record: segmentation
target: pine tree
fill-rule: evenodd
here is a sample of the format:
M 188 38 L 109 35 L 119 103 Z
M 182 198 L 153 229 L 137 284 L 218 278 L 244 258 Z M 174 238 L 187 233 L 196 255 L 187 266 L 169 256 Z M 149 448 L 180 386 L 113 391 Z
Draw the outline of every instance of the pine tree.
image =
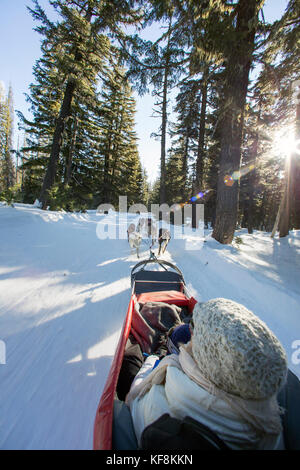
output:
M 104 60 L 107 56 L 109 51 L 109 41 L 103 33 L 113 29 L 118 22 L 130 21 L 134 15 L 130 1 L 117 2 L 113 1 L 105 2 L 98 0 L 79 0 L 75 1 L 69 0 L 50 0 L 50 4 L 55 8 L 61 19 L 56 23 L 51 23 L 38 3 L 38 1 L 34 0 L 35 8 L 30 10 L 34 18 L 42 23 L 37 29 L 43 36 L 42 44 L 45 60 L 52 60 L 53 64 L 63 78 L 61 101 L 57 110 L 51 142 L 51 147 L 49 159 L 39 199 L 44 209 L 47 205 L 48 193 L 54 184 L 57 173 L 57 168 L 63 143 L 67 123 L 74 114 L 74 102 L 83 97 L 94 95 L 94 87 L 98 74 L 102 69 Z M 59 50 L 63 44 L 63 51 Z
M 195 99 L 193 111 L 190 115 L 190 123 L 188 127 L 193 130 L 192 136 L 187 138 L 187 128 L 185 138 L 181 129 L 182 125 L 180 121 L 178 127 L 179 133 L 178 137 L 182 150 L 183 159 L 186 160 L 184 147 L 193 149 L 190 153 L 190 158 L 194 159 L 191 165 L 192 175 L 184 170 L 190 165 L 183 164 L 185 185 L 189 187 L 192 176 L 192 194 L 197 193 L 209 184 L 205 178 L 209 171 L 213 172 L 213 167 L 217 170 L 217 159 L 215 153 L 211 153 L 210 161 L 210 144 L 208 138 L 208 133 L 215 134 L 209 128 L 217 123 L 208 115 L 213 113 L 209 101 L 213 102 L 212 83 L 214 82 L 216 73 L 224 61 L 225 39 L 225 33 L 230 23 L 230 12 L 234 7 L 222 2 L 199 2 L 192 0 L 188 0 L 184 2 L 170 2 L 162 0 L 154 1 L 158 18 L 166 19 L 168 12 L 172 11 L 174 19 L 174 25 L 172 29 L 172 35 L 177 41 L 184 53 L 182 63 L 186 65 L 184 82 L 192 86 Z M 179 100 L 184 104 L 184 92 Z M 212 217 L 213 208 L 210 207 L 210 217 Z M 190 91 L 186 90 L 188 100 Z M 174 139 L 176 132 L 175 127 L 173 131 Z M 215 147 L 214 138 L 212 142 Z
M 148 87 L 152 88 L 152 94 L 155 98 L 154 115 L 161 121 L 158 132 L 152 133 L 151 137 L 153 137 L 160 141 L 160 204 L 166 203 L 166 165 L 168 122 L 168 115 L 169 95 L 172 88 L 177 82 L 183 71 L 183 66 L 186 62 L 179 31 L 174 24 L 172 9 L 169 5 L 161 10 L 159 5 L 154 2 L 149 2 L 152 8 L 145 17 L 143 28 L 153 21 L 159 21 L 163 18 L 165 22 L 161 28 L 166 30 L 155 42 L 142 40 L 138 35 L 128 36 L 124 35 L 120 42 L 122 46 L 122 54 L 129 67 L 128 75 L 135 88 L 142 95 L 149 91 Z
M 185 148 L 181 149 L 180 146 L 176 149 L 172 149 L 169 154 L 166 167 L 166 201 L 170 206 L 177 203 L 181 203 L 185 201 L 188 197 L 188 192 L 186 171 L 183 167 L 184 160 L 182 151 L 183 149 L 183 153 Z M 183 146 L 184 148 L 184 142 L 182 142 Z
M 269 52 L 273 57 L 273 63 L 280 55 L 280 63 L 276 64 L 275 71 L 281 83 L 281 88 L 288 91 L 288 95 L 290 107 L 290 115 L 292 116 L 295 139 L 296 143 L 300 141 L 300 85 L 299 87 L 300 73 L 299 57 L 300 49 L 300 26 L 299 22 L 300 8 L 300 4 L 299 0 L 290 0 L 283 18 L 274 26 L 274 32 Z M 300 175 L 299 152 L 294 151 L 286 165 L 286 193 L 284 197 L 279 225 L 280 237 L 286 236 L 289 232 L 289 228 L 292 222 L 295 228 L 300 228 Z
M 297 84 L 300 77 L 299 54 L 299 36 L 300 32 L 299 21 L 300 4 L 298 0 L 290 0 L 285 13 L 282 18 L 271 26 L 266 49 L 262 57 L 264 68 L 259 78 L 259 82 L 264 92 L 268 94 L 271 113 L 275 116 L 272 120 L 277 133 L 293 128 L 296 142 L 300 137 L 300 101 L 297 97 Z M 300 195 L 299 186 L 300 182 L 299 155 L 295 152 L 289 156 L 287 148 L 286 163 L 282 168 L 285 173 L 284 184 L 279 185 L 282 195 L 277 204 L 279 208 L 277 222 L 279 229 L 280 237 L 287 236 L 290 227 L 300 227 Z
M 168 95 L 170 87 L 174 84 L 174 70 L 172 70 L 171 62 L 174 60 L 174 55 L 178 56 L 178 51 L 177 47 L 175 48 L 174 40 L 171 33 L 172 29 L 172 16 L 170 15 L 168 22 L 168 28 L 166 36 L 166 46 L 161 48 L 159 52 L 159 60 L 163 67 L 161 71 L 157 71 L 155 75 L 155 79 L 151 81 L 154 85 L 154 90 L 153 94 L 156 98 L 155 106 L 158 108 L 154 111 L 161 119 L 161 124 L 158 133 L 152 135 L 160 138 L 161 145 L 160 168 L 160 204 L 164 204 L 166 201 L 166 143 L 168 119 Z
M 102 88 L 99 109 L 100 124 L 99 149 L 104 161 L 103 176 L 103 183 L 98 192 L 99 202 L 117 204 L 119 195 L 127 195 L 129 204 L 140 203 L 142 199 L 143 176 L 142 169 L 138 154 L 136 133 L 134 129 L 135 125 L 135 102 L 133 98 L 131 88 L 125 76 L 125 70 L 115 65 L 105 80 Z
M 175 194 L 181 193 L 181 203 L 191 196 L 190 192 L 189 181 L 191 174 L 191 164 L 195 159 L 197 154 L 198 138 L 198 126 L 200 102 L 199 85 L 197 80 L 187 79 L 182 82 L 176 99 L 176 106 L 173 108 L 176 113 L 177 122 L 173 127 L 171 134 L 172 138 L 172 149 L 168 165 L 169 176 L 170 180 L 166 183 L 169 188 L 169 200 L 171 195 L 170 190 L 170 186 L 176 187 Z M 175 202 L 180 202 L 177 197 Z M 174 185 L 176 179 L 178 184 Z M 173 168 L 172 172 L 169 168 Z
M 153 204 L 160 204 L 160 180 L 158 177 L 150 186 L 150 194 L 149 199 L 150 205 Z
M 106 32 L 114 31 L 118 23 L 134 21 L 138 18 L 132 7 L 134 2 L 102 2 L 98 0 L 78 1 L 65 0 L 57 1 L 51 0 L 50 4 L 55 8 L 58 14 L 58 21 L 54 23 L 50 21 L 36 0 L 34 0 L 35 8 L 30 10 L 35 19 L 41 23 L 37 30 L 43 35 L 42 48 L 42 57 L 34 67 L 35 83 L 30 86 L 30 93 L 27 98 L 33 115 L 32 122 L 21 115 L 27 138 L 26 145 L 23 150 L 28 158 L 24 166 L 27 175 L 25 188 L 29 199 L 39 198 L 44 208 L 49 204 L 53 209 L 62 207 L 68 210 L 97 206 L 100 188 L 103 194 L 103 185 L 110 176 L 105 174 L 105 161 L 103 151 L 102 126 L 103 120 L 98 88 L 109 72 L 109 62 L 117 52 L 111 46 Z M 118 168 L 114 172 L 117 180 Z
M 12 87 L 9 87 L 9 91 L 6 97 L 4 90 L 0 85 L 0 192 L 6 192 L 14 185 L 15 177 L 15 170 L 12 157 L 13 137 L 13 121 L 14 115 Z

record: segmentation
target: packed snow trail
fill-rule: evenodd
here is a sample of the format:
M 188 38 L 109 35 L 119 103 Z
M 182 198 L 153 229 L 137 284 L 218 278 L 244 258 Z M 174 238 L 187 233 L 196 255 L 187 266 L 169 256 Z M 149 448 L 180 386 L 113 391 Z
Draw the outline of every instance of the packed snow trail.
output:
M 137 260 L 129 254 L 127 240 L 99 240 L 96 235 L 96 228 L 100 218 L 94 214 L 66 214 L 40 211 L 29 206 L 18 206 L 14 208 L 0 207 L 1 240 L 0 247 L 0 307 L 0 339 L 5 341 L 7 353 L 6 364 L 0 366 L 1 407 L 0 420 L 0 447 L 6 449 L 89 449 L 92 445 L 93 424 L 97 406 L 111 363 L 125 316 L 130 296 L 130 270 Z
M 111 216 L 100 216 L 93 212 L 86 214 L 69 214 L 58 212 L 45 212 L 28 205 L 18 205 L 14 208 L 0 206 L 0 340 L 5 341 L 7 352 L 6 365 L 0 365 L 0 449 L 92 449 L 93 427 L 96 409 L 106 380 L 126 313 L 130 295 L 130 271 L 139 259 L 131 253 L 126 239 L 100 240 L 96 235 L 97 229 L 109 221 L 110 228 L 117 224 L 125 229 L 133 216 L 120 215 L 117 221 Z M 245 240 L 239 249 L 220 245 L 206 233 L 205 242 L 198 235 L 180 240 L 172 238 L 167 251 L 161 258 L 175 262 L 182 271 L 191 292 L 200 302 L 216 297 L 226 297 L 241 302 L 264 320 L 280 339 L 287 350 L 290 368 L 300 377 L 300 366 L 292 361 L 293 342 L 300 339 L 300 232 L 295 232 L 285 240 L 271 240 L 268 234 L 256 233 L 250 236 L 243 232 L 237 233 Z M 148 257 L 145 243 L 142 258 Z

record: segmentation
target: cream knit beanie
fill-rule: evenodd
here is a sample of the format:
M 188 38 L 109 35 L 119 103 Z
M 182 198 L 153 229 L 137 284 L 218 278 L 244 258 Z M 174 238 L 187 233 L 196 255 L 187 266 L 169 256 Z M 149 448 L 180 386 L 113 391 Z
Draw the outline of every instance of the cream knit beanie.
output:
M 193 314 L 194 328 L 192 340 L 192 349 L 195 361 L 204 377 L 219 388 L 231 394 L 236 395 L 244 399 L 262 400 L 275 395 L 286 380 L 287 370 L 287 360 L 285 352 L 280 342 L 265 324 L 256 316 L 242 305 L 230 300 L 219 298 L 195 305 Z

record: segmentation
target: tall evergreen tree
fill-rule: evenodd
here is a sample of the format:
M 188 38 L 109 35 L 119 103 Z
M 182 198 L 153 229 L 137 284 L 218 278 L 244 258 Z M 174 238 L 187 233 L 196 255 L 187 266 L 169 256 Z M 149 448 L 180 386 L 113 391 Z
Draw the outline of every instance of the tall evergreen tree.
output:
M 0 86 L 0 192 L 6 191 L 13 186 L 15 179 L 15 173 L 14 164 L 12 158 L 13 121 L 14 117 L 13 96 L 12 88 L 10 85 L 8 94 L 6 97 L 4 89 Z
M 74 98 L 93 94 L 93 88 L 98 74 L 103 66 L 103 61 L 109 50 L 109 42 L 104 33 L 113 29 L 118 22 L 130 22 L 133 18 L 135 13 L 132 9 L 132 2 L 126 1 L 119 2 L 115 1 L 86 0 L 50 0 L 50 4 L 54 7 L 60 16 L 60 20 L 55 23 L 50 22 L 37 0 L 34 0 L 35 8 L 30 10 L 34 18 L 42 23 L 37 29 L 43 36 L 42 46 L 46 57 L 51 57 L 60 74 L 64 77 L 61 102 L 58 108 L 51 141 L 51 151 L 39 199 L 44 209 L 47 205 L 49 191 L 54 184 L 57 172 L 57 167 L 63 142 L 64 133 L 68 121 L 74 113 L 73 106 Z M 63 52 L 57 53 L 59 48 L 63 43 Z
M 300 138 L 299 124 L 300 106 L 293 94 L 298 90 L 294 87 L 300 76 L 300 71 L 298 58 L 299 52 L 298 42 L 299 36 L 299 1 L 290 1 L 283 17 L 272 25 L 261 60 L 263 64 L 263 69 L 257 81 L 256 86 L 259 91 L 264 113 L 269 116 L 266 128 L 268 133 L 276 143 L 276 135 L 281 135 L 281 139 L 288 134 L 291 141 L 293 140 L 288 129 L 294 129 L 295 139 Z M 277 227 L 281 237 L 287 235 L 290 227 L 297 226 L 297 210 L 300 206 L 300 195 L 298 191 L 300 180 L 298 157 L 297 153 L 289 155 L 288 144 L 282 152 L 286 158 L 286 165 L 283 158 L 283 154 L 279 155 L 280 160 L 276 162 L 275 166 L 279 167 L 279 181 L 274 180 L 275 190 L 279 191 L 279 197 L 271 198 L 277 203 L 277 211 L 272 205 L 273 223 L 277 218 L 272 235 L 274 235 Z M 274 174 L 278 173 L 275 167 Z M 281 174 L 285 174 L 284 179 Z M 278 217 L 275 216 L 278 211 Z
M 281 100 L 285 103 L 285 113 L 291 117 L 293 125 L 295 142 L 300 142 L 300 67 L 299 62 L 300 44 L 300 26 L 299 22 L 300 8 L 300 4 L 299 0 L 290 0 L 285 13 L 281 19 L 274 24 L 271 33 L 265 59 L 272 66 L 269 66 L 276 78 L 278 88 Z M 286 189 L 283 199 L 279 224 L 280 237 L 286 236 L 289 232 L 289 227 L 300 228 L 300 174 L 299 151 L 294 151 L 287 162 L 286 169 Z
M 142 198 L 143 176 L 137 148 L 137 139 L 135 129 L 135 103 L 129 83 L 125 76 L 125 71 L 118 66 L 114 66 L 112 70 L 108 75 L 103 84 L 99 106 L 100 126 L 100 144 L 99 149 L 104 161 L 103 174 L 103 184 L 98 193 L 99 201 L 116 204 L 118 201 L 118 195 L 127 195 L 129 204 L 136 202 L 140 202 Z
M 181 183 L 177 189 L 181 191 L 181 202 L 190 196 L 188 184 L 191 173 L 191 165 L 197 156 L 199 127 L 198 129 L 200 102 L 199 84 L 197 80 L 189 79 L 185 79 L 182 83 L 178 94 L 176 98 L 176 105 L 174 109 L 176 116 L 177 123 L 173 127 L 171 134 L 173 138 L 172 143 L 172 154 L 181 160 L 181 164 L 178 165 L 178 170 L 180 174 Z M 175 174 L 171 178 L 175 178 Z
M 162 10 L 153 2 L 149 2 L 152 8 L 148 16 L 145 17 L 144 27 L 155 20 L 160 21 L 163 17 L 166 23 L 164 25 L 165 32 L 154 42 L 142 40 L 138 35 L 126 36 L 124 33 L 121 41 L 123 56 L 129 66 L 129 70 L 128 74 L 134 86 L 141 96 L 148 91 L 149 85 L 153 90 L 152 94 L 156 99 L 154 107 L 154 116 L 159 118 L 161 123 L 158 131 L 151 135 L 160 141 L 160 204 L 166 203 L 166 161 L 167 147 L 166 147 L 168 128 L 168 107 L 170 90 L 174 87 L 183 71 L 183 65 L 186 61 L 184 48 L 182 46 L 182 39 L 177 28 L 174 25 L 172 10 L 172 6 L 168 6 Z

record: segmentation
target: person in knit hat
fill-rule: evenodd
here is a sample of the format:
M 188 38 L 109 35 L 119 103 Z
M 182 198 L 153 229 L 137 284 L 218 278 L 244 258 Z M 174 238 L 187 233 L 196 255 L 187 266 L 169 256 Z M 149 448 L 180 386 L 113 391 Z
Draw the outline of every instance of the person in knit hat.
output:
M 197 365 L 204 377 L 217 387 L 226 392 L 245 399 L 262 400 L 276 394 L 285 382 L 287 374 L 287 360 L 285 351 L 279 341 L 266 325 L 256 316 L 242 305 L 227 299 L 214 299 L 194 307 L 193 319 L 194 327 L 193 331 L 192 352 Z
M 126 398 L 131 411 L 136 436 L 139 442 L 145 428 L 166 413 L 175 418 L 182 419 L 189 416 L 211 429 L 231 449 L 284 449 L 280 411 L 276 396 L 286 380 L 287 374 L 287 360 L 285 351 L 279 341 L 263 321 L 242 305 L 231 300 L 219 298 L 195 305 L 193 315 L 193 329 L 191 339 L 187 344 L 179 347 L 179 355 L 173 354 L 165 357 L 155 369 L 151 370 L 149 363 L 157 359 L 154 355 L 149 357 L 134 381 Z

